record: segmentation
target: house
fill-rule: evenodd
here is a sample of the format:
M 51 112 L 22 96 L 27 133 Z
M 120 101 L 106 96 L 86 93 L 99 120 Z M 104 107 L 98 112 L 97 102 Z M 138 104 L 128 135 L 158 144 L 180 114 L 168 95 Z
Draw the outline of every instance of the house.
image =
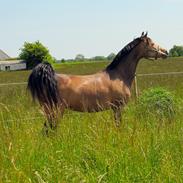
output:
M 6 60 L 11 58 L 4 52 L 0 49 L 0 60 Z
M 7 61 L 0 61 L 0 71 L 9 71 L 18 70 L 22 70 L 26 69 L 26 63 L 24 61 L 20 60 L 9 60 L 11 61 L 5 60 Z
M 22 70 L 26 69 L 26 63 L 24 61 L 20 60 L 9 60 L 11 59 L 6 53 L 1 50 L 0 51 L 0 71 L 9 71 L 18 70 Z

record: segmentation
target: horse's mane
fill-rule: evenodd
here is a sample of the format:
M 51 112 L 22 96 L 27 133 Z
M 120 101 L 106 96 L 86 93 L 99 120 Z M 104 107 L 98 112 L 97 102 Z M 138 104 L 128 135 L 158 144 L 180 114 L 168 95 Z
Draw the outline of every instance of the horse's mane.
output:
M 123 61 L 122 57 L 124 57 L 131 52 L 131 50 L 139 44 L 141 40 L 140 38 L 137 38 L 135 39 L 124 47 L 116 56 L 111 63 L 107 66 L 106 70 L 112 70 L 117 67 L 119 63 Z

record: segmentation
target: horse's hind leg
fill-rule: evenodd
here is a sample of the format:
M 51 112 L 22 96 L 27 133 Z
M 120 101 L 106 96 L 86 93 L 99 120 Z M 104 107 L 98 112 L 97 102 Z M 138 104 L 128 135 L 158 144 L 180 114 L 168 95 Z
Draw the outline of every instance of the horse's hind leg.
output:
M 121 120 L 122 122 L 121 115 L 121 107 L 113 107 L 115 108 L 111 108 L 113 109 L 115 122 L 116 127 L 120 127 L 121 125 Z
M 64 107 L 54 108 L 55 109 L 49 108 L 46 106 L 43 107 L 43 108 L 45 115 L 47 119 L 47 121 L 45 121 L 44 126 L 44 130 L 47 135 L 48 133 L 49 127 L 52 130 L 56 130 L 58 125 L 59 117 L 60 119 L 63 115 L 64 111 Z

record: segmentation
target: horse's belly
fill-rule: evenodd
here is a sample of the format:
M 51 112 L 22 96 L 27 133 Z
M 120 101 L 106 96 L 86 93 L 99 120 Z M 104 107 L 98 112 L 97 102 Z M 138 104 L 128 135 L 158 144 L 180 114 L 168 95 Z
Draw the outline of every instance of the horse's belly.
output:
M 110 100 L 106 98 L 102 97 L 103 98 L 91 97 L 93 96 L 87 97 L 73 97 L 73 96 L 69 99 L 65 99 L 64 102 L 66 107 L 76 111 L 85 112 L 94 112 L 106 110 L 110 108 L 111 104 Z
M 123 105 L 124 102 L 125 104 L 126 99 L 124 98 L 126 98 L 123 94 L 119 92 L 113 93 L 111 94 L 108 89 L 95 92 L 97 91 L 87 90 L 78 92 L 76 92 L 72 90 L 62 91 L 61 94 L 61 98 L 62 98 L 66 108 L 69 108 L 76 111 L 85 112 L 91 112 L 102 111 L 110 108 L 116 106 Z

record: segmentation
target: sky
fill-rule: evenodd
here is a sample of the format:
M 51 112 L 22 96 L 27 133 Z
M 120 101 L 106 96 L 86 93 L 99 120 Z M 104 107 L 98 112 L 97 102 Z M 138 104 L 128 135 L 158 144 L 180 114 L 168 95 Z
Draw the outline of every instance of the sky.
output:
M 183 15 L 183 0 L 51 0 L 0 0 L 1 7 L 0 16 L 1 27 L 0 34 L 0 48 L 12 57 L 17 57 L 24 42 L 34 42 L 38 40 L 46 46 L 50 51 L 51 55 L 58 59 L 63 59 L 73 58 L 78 54 L 82 54 L 86 57 L 93 57 L 97 55 L 107 56 L 112 52 L 116 53 L 122 49 L 128 42 L 141 35 L 142 31 L 148 31 L 149 38 L 151 38 L 161 46 L 169 50 L 174 45 L 183 45 L 183 25 L 182 21 Z

